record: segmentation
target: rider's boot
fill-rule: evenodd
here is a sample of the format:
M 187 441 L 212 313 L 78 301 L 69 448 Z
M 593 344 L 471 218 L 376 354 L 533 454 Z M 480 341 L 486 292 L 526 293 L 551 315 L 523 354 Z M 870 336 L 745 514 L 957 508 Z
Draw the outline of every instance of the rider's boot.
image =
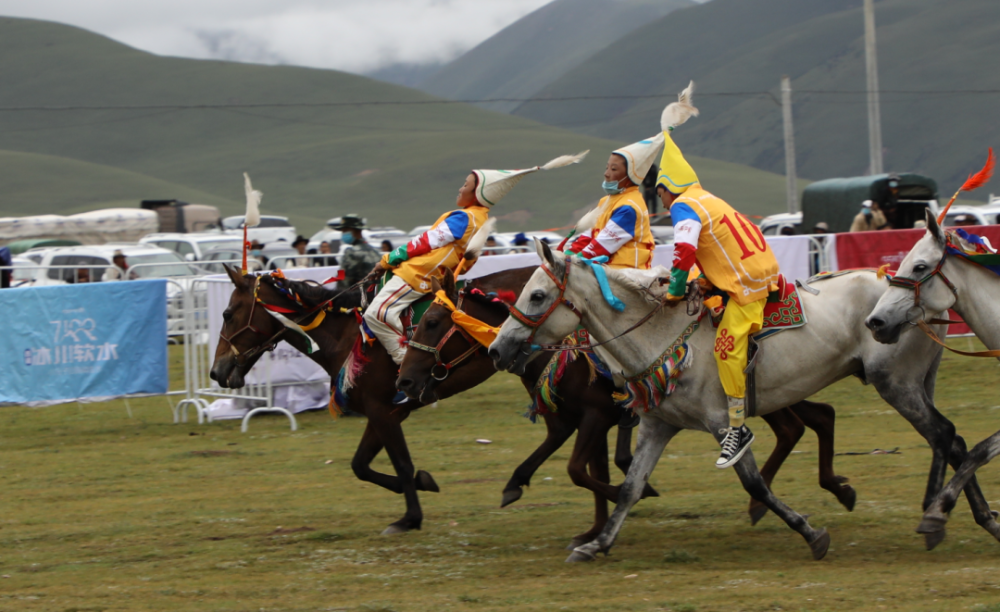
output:
M 744 423 L 745 409 L 744 411 L 745 402 L 744 398 L 728 397 L 730 420 L 730 427 L 719 431 L 726 435 L 721 443 L 722 450 L 716 464 L 717 468 L 728 468 L 740 460 L 754 440 L 754 435 Z

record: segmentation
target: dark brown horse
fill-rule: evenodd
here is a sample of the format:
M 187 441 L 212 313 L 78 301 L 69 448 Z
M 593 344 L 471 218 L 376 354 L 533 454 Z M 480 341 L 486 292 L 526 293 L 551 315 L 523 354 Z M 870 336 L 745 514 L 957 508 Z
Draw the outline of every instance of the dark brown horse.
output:
M 603 376 L 594 380 L 586 359 L 579 358 L 567 364 L 556 394 L 557 411 L 543 414 L 548 430 L 546 440 L 514 473 L 504 490 L 502 507 L 519 499 L 535 470 L 579 428 L 579 434 L 567 469 L 573 482 L 595 493 L 595 520 L 592 529 L 575 537 L 573 547 L 599 534 L 607 519 L 607 501 L 617 503 L 619 487 L 609 485 L 607 433 L 619 420 L 621 412 L 612 399 L 613 383 Z M 826 404 L 805 401 L 764 417 L 775 433 L 778 443 L 761 472 L 768 485 L 807 427 L 817 432 L 820 448 L 820 485 L 833 493 L 848 510 L 853 510 L 856 492 L 833 472 L 834 409 Z M 450 310 L 435 303 L 428 310 L 412 337 L 415 344 L 437 348 L 439 355 L 411 347 L 403 361 L 396 385 L 412 398 L 433 401 L 444 370 L 441 364 L 455 361 L 470 349 L 471 338 L 454 333 Z M 507 305 L 487 294 L 504 290 L 513 298 L 523 289 L 523 280 L 502 288 L 496 278 L 488 277 L 469 283 L 460 296 L 449 273 L 443 285 L 433 287 L 444 290 L 453 304 L 460 304 L 464 312 L 492 326 L 499 326 L 508 317 Z M 615 465 L 626 474 L 632 458 L 630 449 L 631 429 L 619 429 Z M 448 369 L 445 381 L 453 373 L 473 368 L 484 381 L 492 372 L 482 355 L 478 354 Z M 529 363 L 521 382 L 531 394 L 548 361 L 546 356 Z M 754 525 L 767 513 L 767 507 L 752 499 L 749 510 Z M 647 485 L 642 496 L 656 495 Z

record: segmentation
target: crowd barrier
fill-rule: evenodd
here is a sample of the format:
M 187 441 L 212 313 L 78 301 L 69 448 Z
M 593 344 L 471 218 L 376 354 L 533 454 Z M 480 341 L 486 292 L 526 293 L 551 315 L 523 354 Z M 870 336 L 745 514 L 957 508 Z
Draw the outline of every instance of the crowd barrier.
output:
M 187 422 L 190 409 L 194 409 L 200 424 L 225 416 L 242 416 L 241 429 L 246 432 L 250 419 L 255 415 L 268 412 L 285 414 L 293 430 L 297 428 L 294 412 L 325 406 L 329 395 L 330 376 L 307 357 L 284 343 L 262 357 L 246 377 L 246 386 L 241 389 L 221 389 L 209 376 L 222 325 L 222 312 L 228 303 L 233 286 L 227 275 L 170 278 L 165 280 L 167 297 L 166 335 L 183 347 L 184 375 L 183 388 L 166 389 L 164 393 L 171 407 L 175 423 Z M 888 262 L 893 269 L 909 249 L 924 234 L 921 230 L 833 235 L 766 237 L 783 271 L 790 279 L 805 279 L 817 273 L 853 267 L 876 267 Z M 484 256 L 463 278 L 473 279 L 504 270 L 537 265 L 540 261 L 532 248 L 516 247 L 519 252 Z M 337 275 L 338 267 L 284 267 L 287 278 L 323 281 Z M 672 259 L 672 245 L 656 247 L 652 264 L 669 267 Z M 972 232 L 988 236 L 994 244 L 1000 244 L 1000 226 L 969 228 Z M 143 264 L 130 268 L 130 272 L 141 274 Z M 126 399 L 138 395 L 117 395 Z M 52 266 L 71 269 L 79 266 Z M 327 255 L 307 257 L 314 260 Z

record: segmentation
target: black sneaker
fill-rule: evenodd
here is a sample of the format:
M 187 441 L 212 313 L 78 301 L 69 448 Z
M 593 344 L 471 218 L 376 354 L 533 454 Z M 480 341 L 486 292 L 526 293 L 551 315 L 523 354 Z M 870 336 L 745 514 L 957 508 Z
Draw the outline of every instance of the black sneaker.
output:
M 725 437 L 721 443 L 722 451 L 719 458 L 716 463 L 716 467 L 721 469 L 730 467 L 739 461 L 754 440 L 754 435 L 745 424 L 738 428 L 732 427 L 726 429 L 720 430 L 720 433 L 726 433 Z

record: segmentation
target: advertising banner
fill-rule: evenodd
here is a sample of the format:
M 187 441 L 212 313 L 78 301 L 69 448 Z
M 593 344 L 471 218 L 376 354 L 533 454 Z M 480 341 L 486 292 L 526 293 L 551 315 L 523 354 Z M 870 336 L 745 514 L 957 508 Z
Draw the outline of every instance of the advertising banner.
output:
M 130 281 L 6 289 L 0 290 L 0 307 L 6 318 L 6 330 L 0 336 L 0 402 L 11 403 L 42 402 L 116 396 L 139 393 L 160 394 L 167 393 L 166 280 L 137 280 Z

